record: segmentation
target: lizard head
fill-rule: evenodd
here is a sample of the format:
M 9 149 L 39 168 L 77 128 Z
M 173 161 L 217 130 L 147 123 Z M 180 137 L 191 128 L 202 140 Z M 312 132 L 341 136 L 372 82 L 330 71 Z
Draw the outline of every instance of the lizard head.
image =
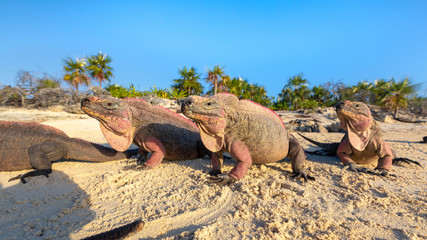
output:
M 340 102 L 336 105 L 336 112 L 340 121 L 340 124 L 343 129 L 347 130 L 351 145 L 360 151 L 364 149 L 369 141 L 374 131 L 370 130 L 376 127 L 376 123 L 372 117 L 371 112 L 368 106 L 361 102 L 353 102 L 345 100 Z
M 191 119 L 196 123 L 200 130 L 201 137 L 204 144 L 210 151 L 214 152 L 218 152 L 222 148 L 224 141 L 224 130 L 226 126 L 226 117 L 225 110 L 221 96 L 217 95 L 210 97 L 190 96 L 185 99 L 182 104 L 181 109 L 184 115 Z
M 86 114 L 100 122 L 101 131 L 102 131 L 109 144 L 117 151 L 125 151 L 129 147 L 133 140 L 133 131 L 131 119 L 132 119 L 132 113 L 129 107 L 120 100 L 111 97 L 103 98 L 93 96 L 82 99 L 81 104 L 81 108 Z

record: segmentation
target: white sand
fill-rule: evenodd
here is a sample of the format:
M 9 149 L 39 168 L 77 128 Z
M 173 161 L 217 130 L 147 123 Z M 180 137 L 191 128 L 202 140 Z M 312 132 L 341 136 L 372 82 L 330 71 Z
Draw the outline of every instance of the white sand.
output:
M 210 159 L 202 159 L 174 162 L 165 160 L 157 169 L 138 171 L 132 169 L 137 160 L 127 160 L 104 163 L 62 162 L 54 163 L 53 172 L 48 179 L 43 176 L 28 178 L 28 184 L 22 184 L 18 181 L 8 182 L 9 178 L 28 171 L 0 172 L 0 239 L 78 239 L 115 228 L 141 217 L 146 222 L 145 229 L 127 239 L 143 239 L 147 238 L 168 239 L 304 239 L 312 238 L 319 239 L 427 239 L 427 178 L 426 169 L 415 166 L 394 166 L 391 172 L 398 178 L 375 176 L 350 172 L 343 169 L 338 158 L 308 155 L 307 169 L 310 174 L 316 177 L 316 181 L 306 183 L 289 178 L 291 167 L 289 160 L 273 164 L 252 166 L 245 178 L 231 187 L 220 187 L 208 184 L 206 180 L 206 172 L 210 170 Z M 102 144 L 106 143 L 97 121 L 84 115 L 74 115 L 58 112 L 6 109 L 0 110 L 0 120 L 41 121 L 45 124 L 57 127 L 72 137 L 78 137 Z M 392 123 L 382 124 L 385 134 L 385 138 L 400 156 L 419 161 L 423 166 L 427 166 L 427 144 L 415 143 L 427 135 L 427 125 Z M 342 133 L 306 133 L 309 137 L 322 142 L 340 141 Z M 225 163 L 225 170 L 229 171 L 235 163 L 230 160 Z M 299 138 L 304 148 L 315 149 L 311 145 Z

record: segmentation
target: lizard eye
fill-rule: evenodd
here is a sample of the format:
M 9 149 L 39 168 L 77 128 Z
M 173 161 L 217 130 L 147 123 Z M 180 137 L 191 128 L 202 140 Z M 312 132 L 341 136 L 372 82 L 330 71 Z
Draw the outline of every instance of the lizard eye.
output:
M 205 106 L 210 107 L 214 105 L 214 102 L 212 101 L 208 101 L 210 102 L 206 102 L 205 105 Z
M 111 110 L 116 109 L 118 108 L 118 104 L 114 102 L 104 102 L 102 105 L 107 109 Z

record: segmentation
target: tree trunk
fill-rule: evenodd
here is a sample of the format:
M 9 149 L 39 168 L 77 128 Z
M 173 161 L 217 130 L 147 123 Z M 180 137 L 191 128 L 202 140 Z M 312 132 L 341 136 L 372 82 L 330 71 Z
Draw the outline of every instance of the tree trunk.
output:
M 214 96 L 217 92 L 217 85 L 218 83 L 216 78 L 214 81 Z
M 25 96 L 23 95 L 21 95 L 21 103 L 22 107 L 25 107 Z
M 397 119 L 398 109 L 397 105 L 394 110 L 394 118 Z

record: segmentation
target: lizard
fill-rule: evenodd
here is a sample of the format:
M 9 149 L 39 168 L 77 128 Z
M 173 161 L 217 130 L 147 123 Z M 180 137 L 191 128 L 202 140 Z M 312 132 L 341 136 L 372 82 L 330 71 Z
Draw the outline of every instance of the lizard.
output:
M 326 150 L 324 155 L 330 155 L 328 156 L 338 155 L 343 164 L 353 171 L 369 173 L 384 176 L 389 175 L 392 164 L 399 164 L 400 162 L 413 163 L 421 166 L 419 162 L 404 158 L 397 158 L 394 150 L 388 146 L 382 137 L 382 131 L 379 125 L 373 118 L 370 110 L 368 106 L 361 102 L 353 102 L 346 100 L 338 103 L 335 108 L 338 117 L 340 122 L 340 126 L 347 132 L 339 143 L 321 143 L 306 137 L 298 132 L 298 134 L 308 141 Z M 358 165 L 370 164 L 377 164 L 376 168 L 373 170 Z M 317 154 L 323 151 L 311 152 Z
M 210 181 L 219 185 L 231 184 L 243 178 L 253 163 L 259 164 L 277 162 L 287 157 L 291 158 L 291 163 L 294 177 L 306 179 L 306 181 L 315 179 L 304 172 L 304 165 L 306 158 L 305 153 L 295 137 L 288 133 L 284 124 L 280 117 L 273 111 L 263 106 L 249 100 L 239 100 L 235 95 L 228 93 L 220 93 L 209 97 L 204 97 L 192 95 L 184 99 L 181 108 L 184 115 L 196 122 L 200 130 L 201 138 L 205 147 L 214 153 L 211 157 L 212 169 L 209 173 L 212 177 L 208 177 Z M 229 153 L 237 162 L 233 169 L 228 173 L 222 173 L 223 157 L 224 152 Z
M 32 176 L 38 176 L 43 175 L 47 177 L 52 171 L 52 162 L 62 159 L 70 159 L 94 162 L 98 162 L 111 161 L 125 159 L 138 154 L 136 150 L 129 150 L 122 153 L 107 147 L 80 139 L 76 138 L 71 138 L 62 131 L 56 128 L 38 123 L 30 122 L 0 121 L 0 171 L 15 171 L 29 169 L 35 169 L 35 170 L 13 177 L 9 181 L 20 179 L 21 183 L 26 183 L 25 178 Z
M 133 143 L 138 146 L 141 157 L 140 161 L 147 160 L 136 169 L 148 169 L 156 167 L 161 163 L 163 159 L 174 160 L 184 160 L 200 158 L 211 154 L 202 144 L 198 128 L 192 121 L 178 114 L 160 106 L 154 106 L 142 99 L 136 98 L 130 98 L 118 99 L 111 97 L 100 98 L 93 96 L 82 99 L 81 108 L 85 113 L 99 121 L 101 130 L 110 145 L 118 151 L 122 151 L 126 149 Z M 152 154 L 147 159 L 148 153 Z

